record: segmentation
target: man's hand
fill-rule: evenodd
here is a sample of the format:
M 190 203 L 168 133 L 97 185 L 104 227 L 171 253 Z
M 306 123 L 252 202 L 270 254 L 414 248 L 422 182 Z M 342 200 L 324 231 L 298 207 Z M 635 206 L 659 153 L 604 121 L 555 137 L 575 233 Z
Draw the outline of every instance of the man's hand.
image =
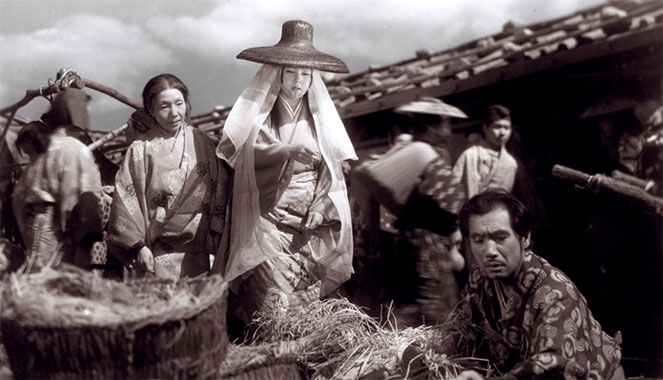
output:
M 455 378 L 455 380 L 484 380 L 484 377 L 482 376 L 477 372 L 473 370 L 465 370 L 460 373 L 458 377 Z

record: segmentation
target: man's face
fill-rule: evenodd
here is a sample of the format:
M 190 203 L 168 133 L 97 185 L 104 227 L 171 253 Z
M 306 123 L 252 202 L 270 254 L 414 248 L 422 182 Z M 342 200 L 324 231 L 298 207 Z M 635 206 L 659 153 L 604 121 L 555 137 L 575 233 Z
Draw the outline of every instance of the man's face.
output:
M 470 248 L 484 275 L 491 279 L 507 279 L 515 276 L 519 270 L 524 256 L 524 250 L 528 243 L 529 237 L 521 238 L 512 230 L 509 212 L 501 207 L 492 210 L 486 214 L 470 216 L 468 225 L 469 231 Z
M 511 135 L 512 131 L 511 121 L 506 119 L 502 119 L 494 121 L 489 125 L 483 127 L 483 130 L 486 141 L 492 146 L 498 149 L 506 145 Z

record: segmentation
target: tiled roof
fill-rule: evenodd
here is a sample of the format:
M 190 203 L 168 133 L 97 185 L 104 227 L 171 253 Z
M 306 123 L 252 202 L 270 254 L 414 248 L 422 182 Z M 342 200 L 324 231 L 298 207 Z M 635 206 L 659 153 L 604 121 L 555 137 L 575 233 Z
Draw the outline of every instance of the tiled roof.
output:
M 423 95 L 437 97 L 442 97 L 502 81 L 516 78 L 636 48 L 663 42 L 663 0 L 621 0 L 613 1 L 552 20 L 523 26 L 507 22 L 500 33 L 465 43 L 454 48 L 437 52 L 418 51 L 416 56 L 410 59 L 348 75 L 336 75 L 326 80 L 329 92 L 342 118 L 346 119 L 392 108 Z M 192 123 L 208 133 L 215 140 L 219 138 L 225 120 L 231 107 L 218 105 L 211 111 L 192 117 Z M 114 155 L 123 153 L 121 137 L 103 148 L 106 154 Z
M 500 33 L 470 42 L 451 49 L 429 54 L 421 51 L 418 57 L 336 79 L 328 82 L 327 86 L 342 118 L 354 117 L 391 108 L 422 95 L 439 97 L 546 70 L 630 49 L 638 45 L 644 46 L 663 39 L 663 1 L 658 0 L 642 1 L 614 1 L 557 19 L 527 26 L 517 26 L 511 23 L 506 24 Z

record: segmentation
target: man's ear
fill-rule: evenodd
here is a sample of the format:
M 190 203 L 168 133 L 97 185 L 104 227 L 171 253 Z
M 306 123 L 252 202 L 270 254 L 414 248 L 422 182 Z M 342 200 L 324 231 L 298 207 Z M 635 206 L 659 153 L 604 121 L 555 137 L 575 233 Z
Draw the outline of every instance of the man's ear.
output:
M 530 236 L 531 238 L 531 232 L 526 235 L 527 236 L 521 237 L 521 244 L 523 248 L 528 249 L 530 248 L 531 241 Z

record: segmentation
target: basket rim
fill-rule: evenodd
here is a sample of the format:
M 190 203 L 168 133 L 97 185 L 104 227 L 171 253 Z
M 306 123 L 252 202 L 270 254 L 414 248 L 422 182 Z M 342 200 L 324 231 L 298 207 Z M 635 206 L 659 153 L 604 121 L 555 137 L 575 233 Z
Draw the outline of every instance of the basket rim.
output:
M 130 316 L 125 315 L 112 322 L 106 321 L 102 322 L 93 320 L 74 320 L 66 322 L 49 320 L 25 320 L 10 313 L 13 306 L 7 307 L 0 315 L 0 324 L 10 320 L 24 327 L 41 328 L 91 328 L 114 329 L 121 327 L 132 332 L 148 325 L 160 325 L 171 321 L 186 320 L 192 318 L 211 307 L 219 301 L 227 302 L 228 284 L 220 274 L 193 277 L 188 277 L 175 280 L 154 278 L 133 280 L 123 283 L 131 289 L 139 287 L 160 286 L 181 286 L 181 284 L 204 283 L 200 291 L 209 295 L 193 305 L 174 307 L 169 307 L 164 310 L 155 310 L 145 314 Z M 0 301 L 5 307 L 9 302 L 3 293 L 0 297 Z M 21 303 L 21 296 L 12 295 L 14 302 Z M 11 291 L 11 286 L 7 286 L 4 292 Z M 107 282 L 112 280 L 102 279 Z M 208 287 L 214 287 L 215 291 Z

